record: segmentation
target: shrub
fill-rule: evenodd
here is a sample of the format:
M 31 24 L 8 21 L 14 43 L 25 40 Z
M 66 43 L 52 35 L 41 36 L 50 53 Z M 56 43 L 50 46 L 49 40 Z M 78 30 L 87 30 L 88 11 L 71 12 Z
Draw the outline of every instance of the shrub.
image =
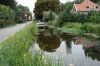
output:
M 13 21 L 0 21 L 0 28 L 1 28 L 11 25 L 15 24 L 15 22 Z
M 100 24 L 98 24 L 94 26 L 94 30 L 96 34 L 100 35 Z
M 77 28 L 81 28 L 82 26 L 82 24 L 80 23 L 76 23 L 68 22 L 70 23 L 66 23 L 63 25 L 69 28 L 75 28 L 73 27 Z
M 1 5 L 0 6 L 0 18 L 7 19 L 13 19 L 15 17 L 15 13 L 9 6 Z
M 93 28 L 94 30 L 93 25 L 92 23 L 84 23 L 81 29 L 85 30 L 88 34 L 89 33 L 94 32 Z

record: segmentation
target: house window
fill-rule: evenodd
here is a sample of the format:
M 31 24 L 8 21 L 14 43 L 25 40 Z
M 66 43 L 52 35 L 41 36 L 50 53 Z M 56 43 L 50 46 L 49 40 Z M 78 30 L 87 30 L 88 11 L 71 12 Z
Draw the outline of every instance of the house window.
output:
M 89 6 L 86 6 L 86 9 L 89 9 Z
M 98 6 L 94 7 L 97 9 L 98 9 Z

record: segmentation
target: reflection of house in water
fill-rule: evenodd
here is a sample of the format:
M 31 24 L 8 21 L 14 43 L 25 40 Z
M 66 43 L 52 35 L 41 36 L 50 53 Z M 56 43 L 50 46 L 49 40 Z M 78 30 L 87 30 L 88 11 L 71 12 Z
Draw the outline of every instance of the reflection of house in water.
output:
M 95 46 L 95 42 L 93 41 L 88 40 L 84 39 L 80 39 L 82 40 L 76 40 L 75 44 L 77 45 L 81 45 L 80 44 L 86 49 L 90 47 L 91 47 Z
M 92 60 L 96 60 L 100 61 L 100 41 L 98 40 L 90 40 L 86 38 L 81 39 L 83 38 L 79 39 L 76 39 L 76 40 L 75 44 L 78 45 L 82 45 L 84 50 L 85 55 L 86 57 L 90 57 Z

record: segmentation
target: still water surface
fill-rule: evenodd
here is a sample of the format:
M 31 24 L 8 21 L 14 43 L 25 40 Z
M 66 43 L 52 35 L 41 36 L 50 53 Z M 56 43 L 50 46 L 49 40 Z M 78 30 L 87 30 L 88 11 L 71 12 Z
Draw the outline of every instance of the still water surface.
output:
M 66 61 L 66 62 L 68 65 L 72 63 L 73 62 L 75 66 L 100 66 L 100 43 L 99 39 L 96 39 L 84 36 L 71 35 L 65 34 L 55 35 L 51 35 L 39 34 L 37 37 L 37 39 L 35 44 L 36 46 L 34 47 L 38 50 L 41 50 L 45 52 L 43 53 L 47 55 L 53 60 L 51 61 L 56 61 L 58 56 L 62 56 L 62 61 Z M 60 50 L 63 50 L 63 52 L 60 52 Z

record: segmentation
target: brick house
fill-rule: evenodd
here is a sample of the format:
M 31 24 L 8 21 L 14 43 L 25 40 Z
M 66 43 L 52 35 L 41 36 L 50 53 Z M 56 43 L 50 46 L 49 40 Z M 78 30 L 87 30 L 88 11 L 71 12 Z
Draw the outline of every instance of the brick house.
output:
M 93 1 L 88 0 L 84 0 L 82 3 L 78 4 L 74 4 L 72 9 L 71 12 L 74 13 L 78 13 L 87 15 L 89 11 L 100 11 L 100 6 L 95 3 L 91 2 Z

